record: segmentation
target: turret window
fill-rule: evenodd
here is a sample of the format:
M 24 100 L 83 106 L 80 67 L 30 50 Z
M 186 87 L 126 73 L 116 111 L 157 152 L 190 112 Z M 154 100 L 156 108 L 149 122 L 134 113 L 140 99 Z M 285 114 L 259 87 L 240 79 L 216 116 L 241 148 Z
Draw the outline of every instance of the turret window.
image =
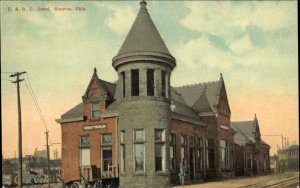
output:
M 166 75 L 165 71 L 162 71 L 161 74 L 161 80 L 162 84 L 161 82 L 162 86 L 162 97 L 166 97 Z
M 125 90 L 126 92 L 125 87 L 125 72 L 121 72 L 122 80 L 122 96 L 125 97 Z
M 131 95 L 134 96 L 139 96 L 139 71 L 138 69 L 134 69 L 132 70 L 131 71 Z
M 152 69 L 147 69 L 147 96 L 154 96 L 154 70 Z

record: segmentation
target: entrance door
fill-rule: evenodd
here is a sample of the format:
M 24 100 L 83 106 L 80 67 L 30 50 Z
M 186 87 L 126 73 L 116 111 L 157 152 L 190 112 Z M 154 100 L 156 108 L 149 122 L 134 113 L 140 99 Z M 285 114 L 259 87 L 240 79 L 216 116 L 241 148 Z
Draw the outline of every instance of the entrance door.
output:
M 194 178 L 194 149 L 192 148 L 191 147 L 189 152 L 190 156 L 190 161 L 189 159 L 190 165 L 190 179 L 193 180 Z

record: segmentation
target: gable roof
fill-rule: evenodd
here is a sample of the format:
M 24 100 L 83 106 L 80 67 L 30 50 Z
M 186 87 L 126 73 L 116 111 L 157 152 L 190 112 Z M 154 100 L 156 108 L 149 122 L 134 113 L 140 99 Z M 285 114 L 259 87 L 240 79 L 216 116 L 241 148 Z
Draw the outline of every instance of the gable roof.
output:
M 255 114 L 255 116 L 254 120 L 244 121 L 238 121 L 232 122 L 230 123 L 230 127 L 234 129 L 234 130 L 238 132 L 234 135 L 234 139 L 235 143 L 242 145 L 245 144 L 254 143 L 255 141 L 255 134 L 257 130 L 259 133 L 259 127 L 257 119 Z M 269 146 L 266 142 L 261 139 L 260 138 L 260 143 L 266 146 Z
M 254 143 L 255 141 L 253 135 L 253 131 L 255 131 L 254 127 L 253 126 L 253 121 L 241 121 L 237 122 L 231 122 L 230 125 L 237 133 L 234 135 L 234 139 L 235 143 L 239 144 Z
M 102 88 L 107 92 L 108 98 L 113 99 L 114 97 L 115 90 L 116 84 L 108 82 L 98 78 L 97 72 L 96 68 L 94 68 L 94 72 L 92 77 L 86 90 L 82 98 L 83 98 L 83 100 L 87 99 L 88 97 L 89 88 L 90 88 L 94 80 L 95 80 L 98 87 L 101 88 Z
M 182 98 L 180 94 L 173 88 L 171 88 L 171 107 L 172 115 L 175 116 L 180 116 L 189 120 L 193 123 L 193 122 L 197 122 L 197 124 L 204 125 L 205 125 L 204 121 L 200 118 L 194 110 L 188 106 Z
M 84 106 L 83 102 L 80 103 L 66 112 L 62 115 L 61 114 L 61 119 L 67 119 L 81 117 L 83 116 Z
M 177 92 L 181 94 L 182 98 L 184 99 L 186 103 L 189 107 L 193 107 L 197 112 L 210 111 L 216 112 L 216 108 L 215 108 L 218 104 L 222 87 L 224 83 L 222 76 L 221 76 L 220 80 L 211 82 L 201 83 L 196 84 L 177 87 L 175 88 Z
M 171 56 L 171 55 L 168 49 L 160 35 L 153 22 L 150 16 L 146 7 L 146 2 L 141 0 L 140 5 L 141 5 L 139 11 L 135 20 L 128 34 L 117 55 L 117 56 L 129 53 L 136 52 L 156 52 L 166 54 Z

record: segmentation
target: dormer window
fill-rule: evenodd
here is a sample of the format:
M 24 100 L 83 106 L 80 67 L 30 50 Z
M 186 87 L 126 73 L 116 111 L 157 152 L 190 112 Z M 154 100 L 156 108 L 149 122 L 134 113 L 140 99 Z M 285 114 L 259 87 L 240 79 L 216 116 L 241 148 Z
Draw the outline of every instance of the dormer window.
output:
M 91 104 L 91 117 L 92 119 L 96 119 L 100 118 L 99 103 L 97 102 L 95 102 Z

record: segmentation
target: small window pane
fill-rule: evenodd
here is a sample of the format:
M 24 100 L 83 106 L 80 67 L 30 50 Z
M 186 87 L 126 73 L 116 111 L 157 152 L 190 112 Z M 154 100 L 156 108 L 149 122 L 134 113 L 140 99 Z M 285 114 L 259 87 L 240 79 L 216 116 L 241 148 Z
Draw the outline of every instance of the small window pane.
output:
M 135 130 L 135 141 L 143 141 L 144 139 L 144 130 Z
M 190 146 L 190 147 L 194 147 L 194 138 L 193 137 L 189 137 L 189 140 L 190 144 L 189 142 Z
M 175 150 L 175 146 L 170 146 L 170 170 L 175 170 L 176 161 L 175 157 L 176 155 Z
M 125 143 L 125 131 L 121 131 L 120 134 L 121 134 L 120 137 L 120 141 L 121 143 Z
M 110 148 L 106 149 L 104 149 L 102 150 L 103 164 L 103 171 L 107 171 L 109 170 L 109 166 L 113 165 L 112 164 L 112 149 Z
M 89 136 L 81 136 L 80 141 L 80 146 L 90 146 L 90 143 Z
M 158 141 L 162 141 L 163 139 L 163 130 L 155 130 L 155 140 Z
M 97 103 L 92 103 L 92 118 L 99 118 L 100 117 L 99 108 L 99 104 Z
M 155 170 L 158 171 L 162 171 L 162 148 L 163 150 L 162 144 L 155 144 Z
M 186 145 L 186 137 L 185 136 L 182 136 L 180 137 L 181 145 Z
M 103 134 L 102 137 L 102 144 L 112 144 L 112 134 Z
M 170 134 L 170 143 L 172 144 L 176 144 L 176 140 L 174 139 L 176 139 L 175 134 Z
M 135 144 L 135 171 L 138 172 L 143 172 L 144 170 L 144 144 Z

